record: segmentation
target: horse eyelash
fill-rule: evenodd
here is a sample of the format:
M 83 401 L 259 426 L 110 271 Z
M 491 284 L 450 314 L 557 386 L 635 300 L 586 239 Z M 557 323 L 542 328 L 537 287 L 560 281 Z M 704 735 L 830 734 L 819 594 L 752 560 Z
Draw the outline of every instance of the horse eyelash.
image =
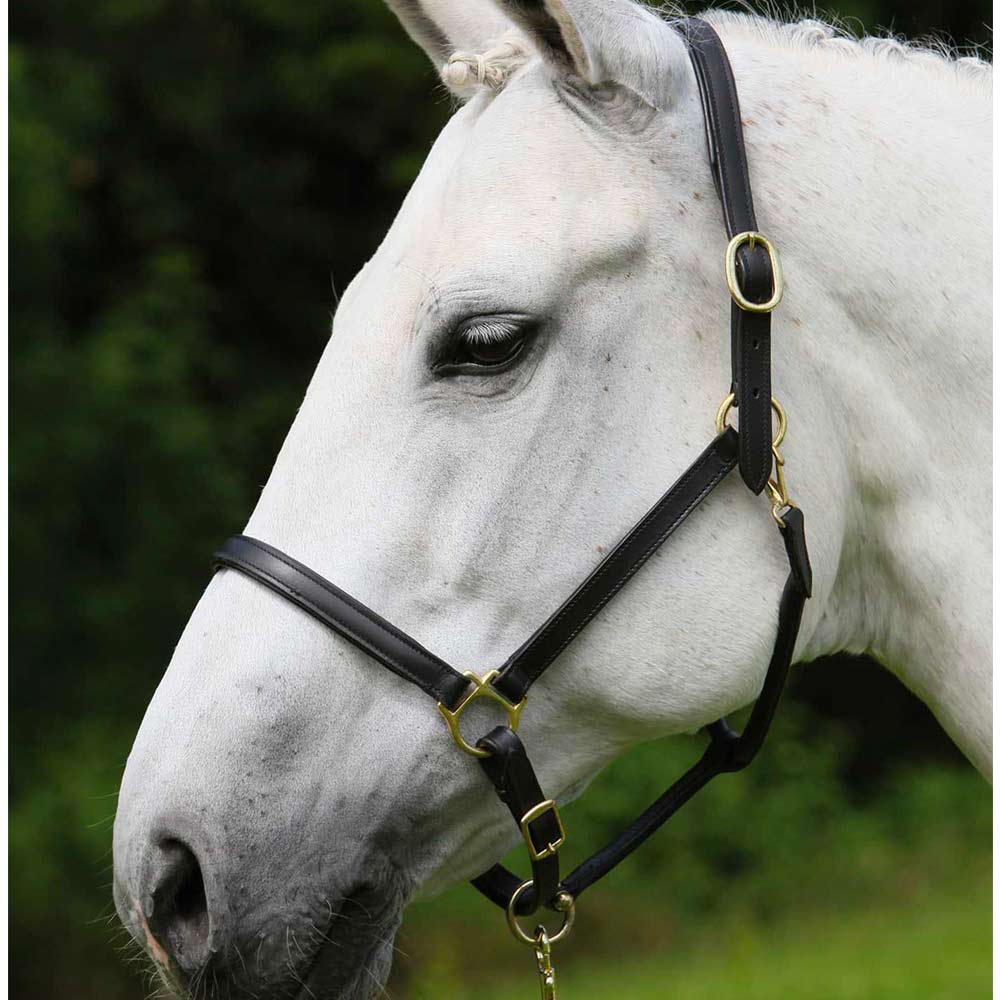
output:
M 516 334 L 521 332 L 519 325 L 508 321 L 502 321 L 495 319 L 484 318 L 471 323 L 459 330 L 459 337 L 467 343 L 474 345 L 481 345 L 497 343 L 507 339 Z

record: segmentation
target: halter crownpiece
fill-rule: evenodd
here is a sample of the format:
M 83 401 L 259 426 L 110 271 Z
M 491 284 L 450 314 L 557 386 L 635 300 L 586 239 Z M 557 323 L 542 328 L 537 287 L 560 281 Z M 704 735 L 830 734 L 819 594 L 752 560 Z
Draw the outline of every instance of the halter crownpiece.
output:
M 768 732 L 791 663 L 804 605 L 812 590 L 802 511 L 789 500 L 780 450 L 787 428 L 786 414 L 770 391 L 770 315 L 782 298 L 783 282 L 777 250 L 757 231 L 734 78 L 722 41 L 706 22 L 692 17 L 677 24 L 688 46 L 700 92 L 711 167 L 730 239 L 725 255 L 725 275 L 731 298 L 732 384 L 716 414 L 716 436 L 672 486 L 564 602 L 503 664 L 482 674 L 461 673 L 347 593 L 280 550 L 248 536 L 231 537 L 213 556 L 213 567 L 236 569 L 282 596 L 433 698 L 457 747 L 476 758 L 521 831 L 528 853 L 532 877 L 524 880 L 497 864 L 471 882 L 484 895 L 505 910 L 514 937 L 534 947 L 544 997 L 556 997 L 550 947 L 570 930 L 578 897 L 630 854 L 716 775 L 748 766 Z M 544 794 L 516 729 L 531 685 L 701 503 L 736 468 L 754 495 L 766 490 L 790 568 L 779 603 L 777 632 L 763 687 L 741 734 L 733 731 L 723 717 L 706 728 L 711 739 L 702 757 L 616 838 L 561 879 L 558 854 L 567 836 L 556 802 Z M 486 697 L 502 708 L 507 721 L 471 744 L 461 732 L 461 714 L 473 702 Z M 540 923 L 530 935 L 517 920 L 544 907 L 562 914 L 563 925 L 552 935 Z M 740 413 L 739 432 L 725 422 L 732 408 Z M 772 408 L 778 417 L 778 428 L 772 437 Z

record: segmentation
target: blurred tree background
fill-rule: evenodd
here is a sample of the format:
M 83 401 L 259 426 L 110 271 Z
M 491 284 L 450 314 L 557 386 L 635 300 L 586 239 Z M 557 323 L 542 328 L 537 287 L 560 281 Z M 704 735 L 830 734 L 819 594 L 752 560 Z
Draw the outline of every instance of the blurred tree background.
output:
M 336 295 L 375 249 L 451 107 L 426 60 L 378 0 L 321 3 L 274 0 L 51 0 L 12 7 L 10 52 L 11 338 L 11 775 L 12 994 L 22 1000 L 139 998 L 145 985 L 119 958 L 110 892 L 110 831 L 119 776 L 139 720 L 207 576 L 207 554 L 249 514 L 325 342 Z M 643 956 L 680 955 L 670 973 L 680 998 L 740 989 L 747 996 L 986 996 L 989 988 L 989 793 L 919 704 L 885 673 L 863 660 L 797 670 L 776 737 L 746 778 L 721 782 L 632 866 L 594 893 L 596 916 L 573 947 L 595 965 L 571 995 L 608 996 L 599 963 L 622 962 L 617 928 L 627 921 L 639 995 Z M 530 961 L 497 929 L 495 917 L 460 888 L 429 904 L 404 929 L 394 991 L 405 996 L 505 994 L 494 969 L 514 965 L 520 990 L 529 989 Z M 573 807 L 574 841 L 594 844 L 646 801 L 693 750 L 684 740 L 639 751 L 613 768 L 601 794 Z M 857 30 L 887 28 L 917 38 L 931 31 L 961 43 L 990 43 L 990 6 L 977 2 L 860 0 L 835 7 Z M 751 971 L 774 950 L 767 972 L 799 970 L 783 984 Z M 943 914 L 948 926 L 911 924 L 917 911 Z M 712 984 L 699 969 L 701 953 L 721 977 Z M 470 946 L 484 957 L 478 970 L 462 959 Z M 826 949 L 826 965 L 797 967 Z M 867 944 L 843 935 L 856 922 Z

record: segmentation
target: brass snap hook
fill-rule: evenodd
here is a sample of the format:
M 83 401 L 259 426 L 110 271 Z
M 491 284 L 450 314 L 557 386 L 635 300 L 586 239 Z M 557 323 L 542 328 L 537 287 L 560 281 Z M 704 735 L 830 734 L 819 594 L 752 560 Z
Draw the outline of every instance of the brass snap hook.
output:
M 777 417 L 777 426 L 771 447 L 774 463 L 774 476 L 768 480 L 765 489 L 772 504 L 772 516 L 779 527 L 784 528 L 785 524 L 780 512 L 798 506 L 789 499 L 784 474 L 785 461 L 779 449 L 786 436 L 788 423 L 786 413 L 780 402 L 772 396 L 771 407 Z M 728 417 L 735 404 L 736 398 L 735 393 L 730 392 L 721 402 L 716 414 L 715 423 L 716 434 L 722 434 L 726 429 Z
M 544 927 L 540 926 L 536 928 L 536 936 L 534 944 L 537 970 L 538 970 L 541 992 L 541 1000 L 557 1000 L 555 971 L 551 954 L 551 942 Z
M 525 944 L 533 946 L 541 990 L 541 1000 L 556 1000 L 556 986 L 555 973 L 551 953 L 551 945 L 558 942 L 567 935 L 572 926 L 575 915 L 575 903 L 569 893 L 562 891 L 555 898 L 554 905 L 563 915 L 563 923 L 557 932 L 550 936 L 544 926 L 540 924 L 536 925 L 533 935 L 529 935 L 519 924 L 516 913 L 517 902 L 523 892 L 533 885 L 533 880 L 529 879 L 522 883 L 514 892 L 508 904 L 507 911 L 508 924 L 515 938 Z

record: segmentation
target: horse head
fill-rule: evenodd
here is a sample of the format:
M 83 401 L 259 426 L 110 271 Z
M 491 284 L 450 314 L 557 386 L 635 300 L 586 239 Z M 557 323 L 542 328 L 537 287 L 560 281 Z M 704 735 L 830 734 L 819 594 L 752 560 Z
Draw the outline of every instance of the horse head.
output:
M 313 567 L 452 663 L 482 673 L 520 645 L 701 450 L 729 381 L 729 302 L 719 264 L 724 235 L 707 159 L 699 92 L 684 43 L 672 25 L 626 0 L 548 0 L 544 3 L 395 0 L 390 4 L 462 103 L 437 140 L 382 245 L 341 297 L 328 344 L 247 529 Z M 195 609 L 147 711 L 126 768 L 115 827 L 115 895 L 120 916 L 179 993 L 199 983 L 207 995 L 362 997 L 387 974 L 395 928 L 410 897 L 483 872 L 518 838 L 479 767 L 456 751 L 438 714 L 421 693 L 272 593 L 233 571 L 215 574 Z M 765 506 L 735 482 L 725 482 L 678 532 L 669 555 L 655 556 L 534 687 L 520 727 L 546 790 L 562 803 L 576 795 L 605 763 L 639 741 L 695 729 L 753 700 L 760 689 L 774 637 L 776 597 L 787 569 Z M 802 340 L 786 348 L 777 371 L 801 420 L 787 444 L 814 530 L 817 598 L 800 643 L 806 648 L 830 599 L 851 514 L 846 432 L 837 406 L 808 405 L 825 362 Z M 761 227 L 787 239 L 786 272 L 811 251 L 792 235 L 792 209 L 779 211 Z M 807 315 L 814 288 L 791 280 L 783 309 L 793 317 Z M 472 734 L 496 723 L 489 710 L 476 704 L 463 724 Z M 803 439 L 829 442 L 826 454 L 795 446 Z M 820 300 L 826 326 L 844 305 Z

